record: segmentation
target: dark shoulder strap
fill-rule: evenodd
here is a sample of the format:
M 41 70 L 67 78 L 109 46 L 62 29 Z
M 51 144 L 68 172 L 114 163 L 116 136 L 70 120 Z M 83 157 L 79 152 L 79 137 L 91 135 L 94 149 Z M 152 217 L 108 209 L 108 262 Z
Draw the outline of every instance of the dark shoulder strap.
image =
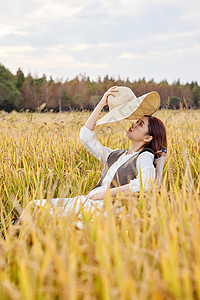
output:
M 146 148 L 142 149 L 139 153 L 138 156 L 142 153 L 147 151 L 153 154 L 154 156 L 154 151 L 152 149 L 148 148 Z

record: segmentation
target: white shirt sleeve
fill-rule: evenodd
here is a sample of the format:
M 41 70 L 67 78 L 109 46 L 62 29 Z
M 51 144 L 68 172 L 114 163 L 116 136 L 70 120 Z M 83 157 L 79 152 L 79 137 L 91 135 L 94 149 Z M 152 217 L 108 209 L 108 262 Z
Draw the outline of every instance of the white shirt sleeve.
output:
M 153 181 L 154 181 L 156 176 L 155 168 L 153 164 L 154 156 L 153 154 L 147 151 L 139 155 L 136 162 L 136 166 L 138 173 L 137 177 L 129 182 L 130 188 L 132 192 L 139 192 L 140 190 L 140 170 L 141 168 L 141 173 L 142 185 L 144 189 L 145 192 L 148 191 L 149 186 L 152 180 Z
M 100 143 L 96 137 L 95 133 L 91 130 L 84 126 L 83 126 L 80 131 L 80 140 L 84 147 L 96 158 L 102 163 L 105 164 L 110 153 L 114 150 L 105 146 L 104 146 Z

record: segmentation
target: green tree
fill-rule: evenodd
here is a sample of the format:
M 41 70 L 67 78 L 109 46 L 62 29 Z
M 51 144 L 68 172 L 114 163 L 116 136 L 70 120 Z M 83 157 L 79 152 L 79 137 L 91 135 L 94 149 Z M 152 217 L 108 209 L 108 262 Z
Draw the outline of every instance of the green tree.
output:
M 193 100 L 196 107 L 200 107 L 200 89 L 198 85 L 194 85 L 194 87 L 192 89 Z
M 74 106 L 78 106 L 79 108 L 83 109 L 84 102 L 84 98 L 82 94 L 76 94 L 73 99 L 73 103 L 76 105 Z
M 2 65 L 0 63 L 0 109 L 3 109 L 10 112 L 14 109 L 16 110 L 20 110 L 23 106 L 23 98 L 19 90 L 18 90 L 14 81 L 14 75 L 7 69 Z
M 25 80 L 25 78 L 24 74 L 20 68 L 19 68 L 16 74 L 16 86 L 20 91 L 22 87 Z
M 174 96 L 170 98 L 170 107 L 173 108 L 178 109 L 180 106 L 180 104 L 182 100 L 181 98 Z
M 65 90 L 63 88 L 61 91 L 61 97 L 60 95 L 61 99 L 62 100 L 66 101 L 67 104 L 70 104 L 70 97 L 68 96 L 67 95 Z
M 12 81 L 14 79 L 14 75 L 7 69 L 1 64 L 0 65 L 0 82 L 7 81 Z
M 5 82 L 0 82 L 0 109 L 3 109 L 9 112 L 13 110 L 20 110 L 23 106 L 23 98 L 21 95 L 21 94 L 12 81 L 3 81 Z

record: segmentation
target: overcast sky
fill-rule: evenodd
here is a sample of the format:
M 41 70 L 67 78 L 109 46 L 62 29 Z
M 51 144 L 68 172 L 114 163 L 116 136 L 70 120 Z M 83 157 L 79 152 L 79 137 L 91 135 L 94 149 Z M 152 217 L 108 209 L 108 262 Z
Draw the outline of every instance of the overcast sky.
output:
M 0 62 L 14 73 L 20 67 L 26 75 L 29 71 L 34 75 L 41 76 L 45 73 L 49 79 L 50 74 L 55 79 L 70 79 L 80 74 L 84 74 L 92 79 L 97 79 L 98 75 L 102 77 L 107 74 L 116 78 L 120 75 L 122 79 L 129 77 L 130 80 L 137 80 L 144 77 L 148 80 L 153 78 L 157 82 L 167 79 L 170 83 L 180 78 L 181 83 L 196 81 L 200 84 L 200 0 L 64 0 L 7 0 L 1 2 L 0 17 Z

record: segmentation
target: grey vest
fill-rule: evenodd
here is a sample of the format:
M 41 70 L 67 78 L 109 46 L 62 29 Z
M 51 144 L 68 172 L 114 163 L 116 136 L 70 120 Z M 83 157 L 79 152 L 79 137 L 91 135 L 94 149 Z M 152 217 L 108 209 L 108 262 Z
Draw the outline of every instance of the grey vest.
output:
M 137 176 L 136 161 L 139 155 L 144 152 L 146 151 L 150 152 L 154 154 L 153 150 L 149 148 L 145 148 L 138 153 L 134 155 L 129 159 L 120 167 L 118 169 L 115 175 L 112 180 L 111 185 L 110 183 L 110 188 L 115 188 L 113 187 L 121 186 L 127 184 Z M 116 162 L 121 155 L 126 151 L 126 149 L 122 150 L 118 149 L 120 150 L 115 150 L 109 154 L 108 159 L 107 157 L 107 162 L 104 167 L 102 171 L 101 176 L 95 187 L 95 188 L 101 186 L 103 180 L 108 170 L 111 166 L 112 164 Z

